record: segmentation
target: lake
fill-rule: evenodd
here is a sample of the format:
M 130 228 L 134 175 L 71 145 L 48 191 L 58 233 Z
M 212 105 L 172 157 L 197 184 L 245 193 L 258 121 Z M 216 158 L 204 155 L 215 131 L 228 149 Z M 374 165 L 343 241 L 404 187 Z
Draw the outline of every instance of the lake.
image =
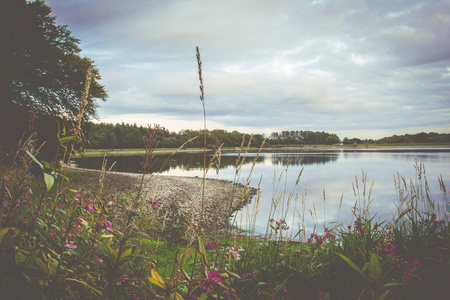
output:
M 376 220 L 390 220 L 396 210 L 395 204 L 398 199 L 394 178 L 399 173 L 409 183 L 411 179 L 414 184 L 424 184 L 423 179 L 416 178 L 415 161 L 424 164 L 431 196 L 439 205 L 440 211 L 449 210 L 448 195 L 443 195 L 439 187 L 438 176 L 442 175 L 444 183 L 450 189 L 450 148 L 387 148 L 375 150 L 363 149 L 261 152 L 257 158 L 257 153 L 248 153 L 245 161 L 242 166 L 239 177 L 236 177 L 236 167 L 237 151 L 227 151 L 221 154 L 220 170 L 217 175 L 214 169 L 210 169 L 207 174 L 207 178 L 215 178 L 243 183 L 248 177 L 255 159 L 255 165 L 251 174 L 251 186 L 257 188 L 260 180 L 261 195 L 256 220 L 254 216 L 256 199 L 236 213 L 237 224 L 244 228 L 253 227 L 257 234 L 265 234 L 269 216 L 277 220 L 284 217 L 294 235 L 300 228 L 304 228 L 303 236 L 307 237 L 312 231 L 323 232 L 324 227 L 331 227 L 338 223 L 351 224 L 354 220 L 352 209 L 358 200 L 357 208 L 368 200 L 369 189 L 374 180 L 369 211 Z M 179 152 L 172 156 L 161 154 L 156 155 L 157 160 L 151 172 L 167 175 L 197 177 L 203 177 L 203 152 Z M 142 156 L 108 157 L 108 165 L 115 161 L 113 171 L 139 173 L 142 167 Z M 73 163 L 82 168 L 101 169 L 102 158 L 85 158 L 74 158 Z M 363 195 L 362 172 L 367 173 L 367 188 L 365 198 Z M 355 197 L 356 179 L 361 193 Z M 279 201 L 277 211 L 273 211 L 273 201 Z M 208 161 L 213 157 L 214 153 L 210 152 L 206 154 Z M 289 194 L 293 194 L 289 206 L 287 207 Z M 296 184 L 300 171 L 303 170 L 298 184 Z

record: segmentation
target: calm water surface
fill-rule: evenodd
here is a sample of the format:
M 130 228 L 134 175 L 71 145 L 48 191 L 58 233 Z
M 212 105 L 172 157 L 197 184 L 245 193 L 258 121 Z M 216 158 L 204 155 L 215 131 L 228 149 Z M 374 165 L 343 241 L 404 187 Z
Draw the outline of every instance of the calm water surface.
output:
M 362 171 L 367 174 L 366 201 L 370 187 L 374 181 L 371 197 L 370 213 L 377 220 L 391 219 L 396 209 L 395 204 L 398 198 L 393 178 L 398 174 L 415 183 L 420 183 L 416 175 L 415 160 L 424 163 L 432 198 L 448 210 L 448 197 L 444 197 L 439 188 L 438 176 L 442 175 L 445 185 L 450 188 L 450 152 L 448 148 L 428 150 L 430 149 L 406 149 L 367 151 L 338 150 L 332 151 L 287 152 L 260 153 L 258 158 L 255 153 L 249 153 L 241 169 L 240 175 L 236 178 L 236 164 L 237 152 L 222 153 L 219 174 L 212 169 L 207 173 L 207 177 L 235 181 L 242 183 L 248 178 L 254 160 L 257 159 L 251 175 L 251 186 L 256 187 L 261 179 L 261 196 L 255 226 L 256 232 L 264 234 L 274 198 L 279 198 L 280 202 L 273 216 L 276 220 L 285 217 L 294 235 L 300 227 L 305 227 L 305 234 L 309 235 L 315 228 L 316 232 L 322 232 L 324 226 L 331 227 L 336 223 L 353 223 L 352 209 L 357 201 L 363 203 Z M 177 153 L 166 162 L 168 155 L 158 155 L 152 172 L 168 175 L 199 177 L 203 177 L 203 153 Z M 116 162 L 113 171 L 140 173 L 142 162 L 142 156 L 132 156 L 128 157 L 108 157 L 108 163 Z M 240 226 L 247 228 L 255 211 L 256 200 L 254 198 L 251 203 L 236 214 L 236 221 Z M 101 168 L 102 158 L 78 158 L 73 161 L 80 167 L 97 169 Z M 354 195 L 353 188 L 356 184 L 357 179 L 360 189 L 359 197 Z M 286 202 L 290 193 L 299 197 L 293 196 L 289 208 Z M 299 183 L 295 186 L 299 173 L 303 169 Z M 208 162 L 214 154 L 208 153 Z

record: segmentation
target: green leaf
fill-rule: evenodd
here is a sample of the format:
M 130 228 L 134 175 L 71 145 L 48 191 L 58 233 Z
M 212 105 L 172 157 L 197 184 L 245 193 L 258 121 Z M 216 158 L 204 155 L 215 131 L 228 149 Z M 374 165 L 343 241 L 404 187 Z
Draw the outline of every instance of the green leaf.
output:
M 370 283 L 369 279 L 367 277 L 361 269 L 352 261 L 347 257 L 341 254 L 337 253 L 340 257 L 344 259 L 344 261 L 348 264 L 363 277 L 366 281 Z
M 67 137 L 62 138 L 61 137 L 60 142 L 68 141 L 66 140 L 71 140 L 75 138 L 74 136 L 69 136 Z
M 157 272 L 156 268 L 152 268 L 151 271 L 151 276 L 153 277 L 147 277 L 147 278 L 150 282 L 155 284 L 160 287 L 164 289 L 167 289 L 167 286 L 164 280 L 161 275 Z
M 99 237 L 104 238 L 112 238 L 115 236 L 112 234 L 104 234 L 106 235 L 102 235 Z
M 205 265 L 209 265 L 208 261 L 207 260 L 205 248 L 204 249 L 205 240 L 203 236 L 199 236 L 198 239 L 199 243 L 198 245 L 200 254 L 202 255 Z
M 53 185 L 55 180 L 53 176 L 47 173 L 44 173 L 44 180 L 47 188 L 47 192 L 51 189 Z
M 3 238 L 9 230 L 9 228 L 3 228 L 5 229 L 1 229 L 0 232 L 0 244 Z
M 68 248 L 63 252 L 66 253 L 67 253 L 71 255 L 80 256 L 80 254 L 76 251 L 73 249 Z
M 19 251 L 18 251 L 15 256 L 15 261 L 18 266 L 19 266 L 24 262 L 26 261 L 26 256 L 24 255 Z
M 86 286 L 90 289 L 95 292 L 101 296 L 103 296 L 102 292 L 100 290 L 96 289 L 90 285 L 85 282 L 82 281 L 77 279 L 67 278 L 66 280 L 77 282 L 82 284 Z
M 391 282 L 384 284 L 383 287 L 390 287 L 397 286 L 406 285 L 406 283 L 398 282 Z
M 42 170 L 44 170 L 44 167 L 42 163 L 37 160 L 35 156 L 31 154 L 28 150 L 25 150 L 26 153 L 39 165 Z
M 120 258 L 120 260 L 124 260 L 125 259 L 132 254 L 132 248 L 128 248 L 127 250 L 123 252 Z
M 15 235 L 14 235 L 15 237 L 18 233 L 19 229 L 14 227 L 6 227 L 8 228 L 4 228 L 0 230 L 0 244 L 3 238 L 8 232 L 10 229 L 15 231 Z
M 369 270 L 369 275 L 377 282 L 380 280 L 381 276 L 381 272 L 382 272 L 381 268 L 380 263 L 376 254 L 372 252 L 371 257 L 369 263 L 368 272 Z
M 390 289 L 386 290 L 379 298 L 379 300 L 384 300 L 389 293 L 390 291 Z
M 56 273 L 58 265 L 59 265 L 59 261 L 53 258 L 49 255 L 47 255 L 47 259 L 48 261 L 47 263 L 48 269 L 50 276 L 54 276 Z

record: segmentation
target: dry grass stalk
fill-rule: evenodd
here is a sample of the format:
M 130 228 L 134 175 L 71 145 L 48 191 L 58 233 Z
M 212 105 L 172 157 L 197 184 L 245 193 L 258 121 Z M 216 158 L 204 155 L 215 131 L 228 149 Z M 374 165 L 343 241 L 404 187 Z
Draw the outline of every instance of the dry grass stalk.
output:
M 204 116 L 204 148 L 203 181 L 203 188 L 202 192 L 201 211 L 200 220 L 199 227 L 201 231 L 203 220 L 204 205 L 205 193 L 205 189 L 206 167 L 206 137 L 207 133 L 206 120 L 206 110 L 204 96 L 204 88 L 202 74 L 202 63 L 198 46 L 196 48 L 196 53 L 198 65 L 198 70 L 200 85 L 200 93 L 201 91 L 200 99 L 202 103 Z
M 78 116 L 77 133 L 79 133 L 81 129 L 81 124 L 83 119 L 84 111 L 87 105 L 87 100 L 89 93 L 90 86 L 92 74 L 92 64 L 90 64 L 87 71 L 85 81 L 84 89 L 82 94 L 82 98 L 80 104 L 80 111 Z
M 78 116 L 78 123 L 75 129 L 74 136 L 75 134 L 75 140 L 71 142 L 70 150 L 68 155 L 67 162 L 70 162 L 70 159 L 74 148 L 74 144 L 82 139 L 82 137 L 81 124 L 83 119 L 84 111 L 87 105 L 87 99 L 89 94 L 91 78 L 92 76 L 92 63 L 90 63 L 86 74 L 85 83 L 82 95 L 82 98 L 80 102 L 80 110 Z M 68 165 L 69 164 L 66 164 L 64 169 L 63 176 L 65 176 L 67 171 Z M 63 183 L 63 179 L 61 182 L 60 189 L 62 189 Z M 65 152 L 64 155 L 63 162 L 65 158 Z

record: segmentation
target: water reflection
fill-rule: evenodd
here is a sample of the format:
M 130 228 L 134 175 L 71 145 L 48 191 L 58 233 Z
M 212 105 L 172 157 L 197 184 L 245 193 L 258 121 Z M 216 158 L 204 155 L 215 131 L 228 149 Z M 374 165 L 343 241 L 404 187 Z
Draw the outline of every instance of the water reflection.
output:
M 326 153 L 304 154 L 297 154 L 283 153 L 276 155 L 272 155 L 272 165 L 284 165 L 282 166 L 290 165 L 297 166 L 304 165 L 323 164 L 336 161 L 340 155 L 337 153 Z
M 271 164 L 284 166 L 288 165 L 295 166 L 300 166 L 318 164 L 324 164 L 335 161 L 339 158 L 339 153 L 267 153 L 261 153 L 256 159 L 256 164 L 265 164 L 267 160 L 270 160 Z M 203 168 L 203 153 L 199 152 L 194 152 L 186 153 L 177 153 L 172 156 L 168 154 L 161 154 L 155 155 L 154 163 L 149 173 L 160 172 L 166 172 L 175 169 L 188 171 L 193 170 L 199 170 Z M 119 172 L 140 173 L 143 171 L 144 158 L 141 154 L 136 156 L 119 156 L 107 157 L 107 164 L 106 169 Z M 77 167 L 92 169 L 102 169 L 103 157 L 80 157 L 72 159 L 72 164 Z M 236 165 L 236 161 L 238 154 L 237 152 L 228 152 L 221 156 L 220 168 L 223 169 Z M 243 161 L 243 166 L 247 166 L 252 165 L 257 153 L 247 153 L 247 159 Z M 212 159 L 213 154 L 207 153 L 207 163 Z
M 262 153 L 257 159 L 252 175 L 252 186 L 256 187 L 260 178 L 262 194 L 255 226 L 257 232 L 264 233 L 274 197 L 282 189 L 286 199 L 290 192 L 298 192 L 298 199 L 288 208 L 281 201 L 277 218 L 285 217 L 292 230 L 298 230 L 299 226 L 304 226 L 306 236 L 314 230 L 321 231 L 324 226 L 331 227 L 335 222 L 352 223 L 352 208 L 357 200 L 363 201 L 361 180 L 362 170 L 367 173 L 368 189 L 374 179 L 374 184 L 371 196 L 372 201 L 370 211 L 377 219 L 390 219 L 396 210 L 395 202 L 398 198 L 394 184 L 394 176 L 398 173 L 414 183 L 425 184 L 417 179 L 414 164 L 416 159 L 425 164 L 431 197 L 442 203 L 442 207 L 447 207 L 449 195 L 441 195 L 437 178 L 441 174 L 447 187 L 450 186 L 450 151 L 420 151 L 416 149 L 412 151 L 317 151 L 289 153 L 283 152 Z M 168 175 L 187 176 L 202 176 L 203 152 L 194 153 L 178 153 L 169 158 L 169 155 L 156 155 L 157 159 L 151 171 Z M 108 167 L 115 161 L 114 171 L 138 173 L 142 171 L 143 156 L 130 156 L 126 157 L 108 157 Z M 238 153 L 233 151 L 222 154 L 219 176 L 212 172 L 208 173 L 207 177 L 231 180 L 235 179 L 235 169 Z M 79 167 L 101 169 L 102 158 L 76 158 L 75 162 Z M 235 215 L 240 225 L 245 227 L 249 221 L 248 216 L 255 211 L 253 202 Z M 242 164 L 240 182 L 249 175 L 256 153 L 248 153 L 246 161 Z M 361 188 L 361 195 L 354 196 L 353 190 L 356 174 Z M 304 168 L 298 190 L 296 190 L 295 184 L 299 171 Z M 278 179 L 281 173 L 282 178 L 278 187 L 274 187 L 274 175 Z M 214 153 L 208 153 L 208 162 Z

